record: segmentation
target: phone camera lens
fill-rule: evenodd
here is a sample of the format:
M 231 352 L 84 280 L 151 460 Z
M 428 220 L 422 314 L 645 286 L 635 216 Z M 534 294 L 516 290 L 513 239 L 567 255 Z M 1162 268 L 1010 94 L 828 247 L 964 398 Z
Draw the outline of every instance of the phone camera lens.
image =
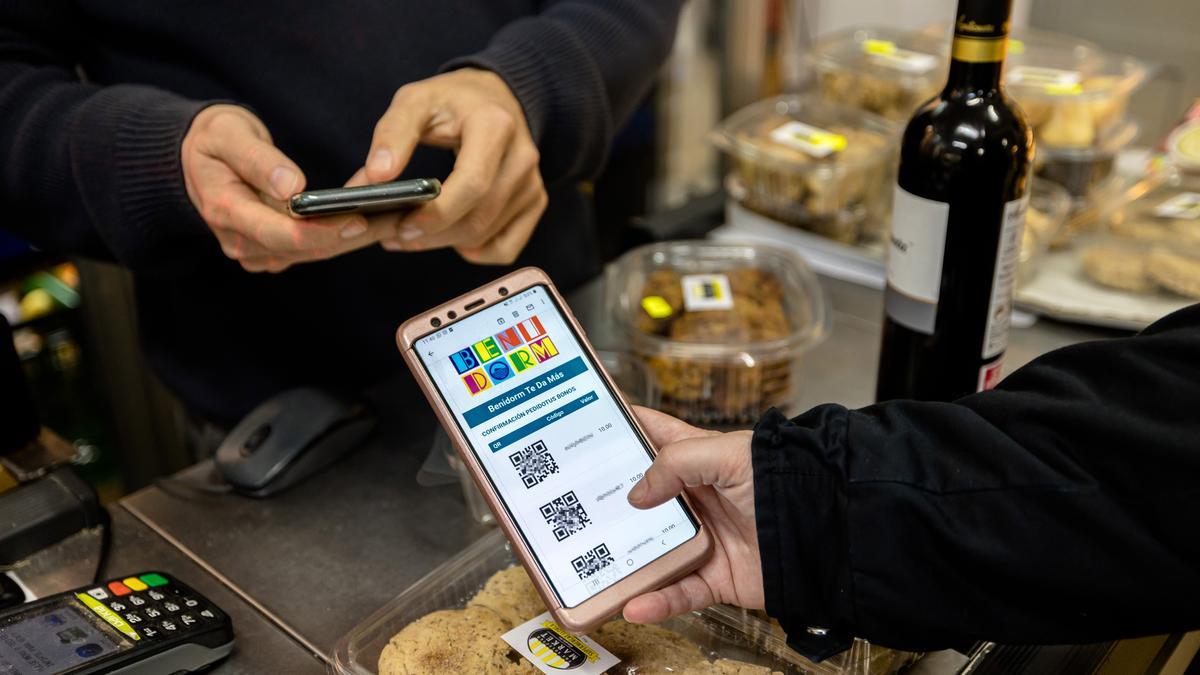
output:
M 505 287 L 501 287 L 499 290 L 499 294 L 502 296 L 507 296 L 508 294 L 508 289 Z
M 433 318 L 431 322 L 432 327 L 437 328 L 442 324 L 442 321 L 438 318 Z
M 448 318 L 452 320 L 456 319 L 457 315 L 458 314 L 454 311 L 449 311 L 448 314 Z

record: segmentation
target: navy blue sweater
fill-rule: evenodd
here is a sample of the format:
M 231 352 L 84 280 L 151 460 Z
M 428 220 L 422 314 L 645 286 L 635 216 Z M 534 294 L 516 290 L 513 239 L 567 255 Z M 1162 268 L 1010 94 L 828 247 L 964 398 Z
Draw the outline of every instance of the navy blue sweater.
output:
M 471 1 L 349 0 L 334 2 L 155 0 L 9 0 L 0 2 L 0 195 L 4 208 L 2 226 L 47 249 L 115 261 L 135 272 L 144 347 L 158 374 L 196 411 L 220 423 L 232 422 L 271 392 L 300 383 L 360 389 L 403 369 L 393 339 L 395 327 L 409 315 L 497 276 L 503 269 L 467 265 L 451 251 L 410 254 L 387 253 L 376 247 L 329 261 L 300 265 L 280 275 L 250 274 L 225 257 L 186 196 L 179 160 L 179 145 L 195 113 L 219 99 L 248 105 L 264 120 L 279 147 L 305 170 L 310 188 L 339 186 L 363 163 L 375 124 L 399 86 L 460 66 L 488 67 L 502 76 L 518 96 L 539 147 L 551 204 L 518 265 L 537 264 L 568 288 L 598 271 L 589 206 L 576 185 L 599 170 L 615 130 L 644 95 L 670 46 L 682 0 L 481 0 Z M 446 176 L 454 158 L 446 151 L 421 148 L 404 176 Z

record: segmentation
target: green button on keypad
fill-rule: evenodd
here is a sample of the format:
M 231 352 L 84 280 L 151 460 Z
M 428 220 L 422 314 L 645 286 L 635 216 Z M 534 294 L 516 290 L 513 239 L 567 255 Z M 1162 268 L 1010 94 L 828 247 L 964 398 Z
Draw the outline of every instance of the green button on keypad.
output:
M 155 573 L 140 576 L 140 580 L 150 587 L 160 587 L 168 584 L 170 582 L 164 577 Z

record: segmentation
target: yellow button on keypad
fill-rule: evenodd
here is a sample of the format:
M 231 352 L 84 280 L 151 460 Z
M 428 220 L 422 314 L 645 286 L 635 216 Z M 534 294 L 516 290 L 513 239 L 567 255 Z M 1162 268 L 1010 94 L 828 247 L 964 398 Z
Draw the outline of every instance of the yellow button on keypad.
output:
M 131 577 L 123 580 L 123 582 L 127 587 L 136 592 L 144 591 L 148 588 L 147 584 L 135 577 Z

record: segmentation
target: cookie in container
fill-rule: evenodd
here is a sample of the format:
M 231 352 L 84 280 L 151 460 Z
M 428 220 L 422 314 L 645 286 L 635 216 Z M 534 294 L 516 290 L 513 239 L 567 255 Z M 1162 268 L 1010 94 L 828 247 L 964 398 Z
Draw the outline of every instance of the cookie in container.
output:
M 830 323 L 824 292 L 806 263 L 792 252 L 764 245 L 686 241 L 648 245 L 632 250 L 609 267 L 606 282 L 606 310 L 626 348 L 627 357 L 642 365 L 645 376 L 643 403 L 695 424 L 717 429 L 751 426 L 771 406 L 793 413 L 801 391 L 803 355 L 828 335 Z
M 894 122 L 850 106 L 826 101 L 815 95 L 775 97 L 750 105 L 723 121 L 710 135 L 713 143 L 730 157 L 732 167 L 725 182 L 731 197 L 751 210 L 788 225 L 798 227 L 846 244 L 880 239 L 890 216 L 892 187 L 898 156 L 899 127 Z
M 519 673 L 533 675 L 539 672 L 500 639 L 502 634 L 545 611 L 500 532 L 493 531 L 414 584 L 338 641 L 332 656 L 333 670 L 340 675 L 443 675 L 465 673 Z M 857 640 L 849 651 L 815 664 L 788 648 L 779 629 L 745 611 L 717 605 L 651 626 L 631 625 L 616 618 L 588 636 L 622 660 L 606 672 L 610 675 L 646 675 L 650 673 L 685 673 L 689 675 L 890 675 L 912 661 L 914 655 L 880 648 Z
M 1081 271 L 1093 282 L 1111 289 L 1141 294 L 1160 294 L 1200 301 L 1200 177 L 1176 173 L 1162 184 L 1111 214 L 1105 231 L 1080 242 Z
M 904 124 L 921 104 L 933 97 L 943 86 L 948 65 L 948 45 L 928 35 L 884 27 L 863 27 L 834 33 L 817 41 L 806 55 L 806 60 L 816 78 L 816 90 L 824 100 L 852 106 Z

